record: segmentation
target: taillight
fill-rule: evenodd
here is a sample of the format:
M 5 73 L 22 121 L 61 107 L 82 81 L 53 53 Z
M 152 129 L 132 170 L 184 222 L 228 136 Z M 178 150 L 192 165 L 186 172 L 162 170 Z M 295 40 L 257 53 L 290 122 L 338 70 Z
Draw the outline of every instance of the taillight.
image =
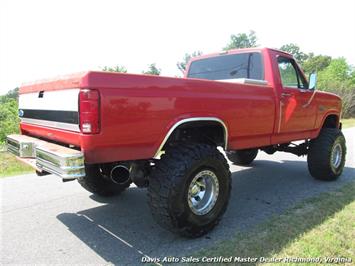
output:
M 99 133 L 100 129 L 100 96 L 98 90 L 86 89 L 81 89 L 79 95 L 79 108 L 80 128 L 82 133 L 89 134 L 94 134 Z

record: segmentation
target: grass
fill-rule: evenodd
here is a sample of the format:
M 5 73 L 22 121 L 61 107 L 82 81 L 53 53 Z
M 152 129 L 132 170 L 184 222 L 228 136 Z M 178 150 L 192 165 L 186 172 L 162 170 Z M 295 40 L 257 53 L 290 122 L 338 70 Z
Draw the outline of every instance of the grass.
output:
M 352 262 L 342 263 L 342 265 L 354 265 L 355 259 L 355 189 L 355 183 L 354 181 L 345 185 L 341 188 L 335 191 L 321 194 L 320 196 L 307 200 L 282 214 L 274 217 L 262 224 L 253 228 L 250 232 L 238 233 L 231 240 L 222 242 L 212 248 L 203 250 L 195 255 L 200 258 L 205 257 L 216 257 L 220 256 L 224 257 L 259 258 L 253 265 L 280 265 L 280 263 L 273 262 L 267 263 L 260 263 L 260 258 L 315 258 L 320 257 L 322 260 L 322 265 L 326 263 L 325 258 L 351 258 Z M 294 263 L 288 265 L 303 265 L 307 263 Z M 315 265 L 315 262 L 306 265 Z
M 355 118 L 350 118 L 348 119 L 343 119 L 341 120 L 343 128 L 346 128 L 355 127 Z
M 33 172 L 33 168 L 17 160 L 15 156 L 9 153 L 5 152 L 0 152 L 0 178 L 10 176 L 27 173 L 32 172 Z

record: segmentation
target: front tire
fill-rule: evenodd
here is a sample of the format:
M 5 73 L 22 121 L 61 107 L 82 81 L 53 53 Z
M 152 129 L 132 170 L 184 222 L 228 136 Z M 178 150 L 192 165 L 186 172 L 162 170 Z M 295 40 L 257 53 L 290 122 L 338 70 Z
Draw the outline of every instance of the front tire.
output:
M 242 150 L 238 150 L 225 152 L 229 160 L 234 163 L 234 164 L 243 166 L 248 165 L 253 162 L 256 157 L 258 153 L 258 149 L 246 149 Z
M 114 196 L 119 194 L 131 185 L 131 180 L 127 180 L 127 182 L 121 183 L 115 183 L 109 179 L 103 174 L 98 165 L 87 165 L 85 168 L 86 175 L 78 179 L 78 182 L 83 188 L 92 193 L 99 196 L 106 197 Z
M 345 139 L 342 133 L 339 129 L 335 128 L 323 128 L 319 135 L 316 139 L 312 140 L 308 154 L 307 158 L 309 173 L 315 178 L 321 180 L 329 181 L 336 180 L 341 174 L 345 165 L 346 145 Z
M 197 237 L 207 233 L 218 223 L 226 209 L 229 200 L 231 187 L 231 175 L 227 161 L 217 148 L 209 145 L 201 144 L 184 144 L 167 149 L 166 152 L 156 164 L 150 176 L 148 189 L 149 197 L 149 203 L 153 217 L 159 225 L 168 230 L 186 237 Z

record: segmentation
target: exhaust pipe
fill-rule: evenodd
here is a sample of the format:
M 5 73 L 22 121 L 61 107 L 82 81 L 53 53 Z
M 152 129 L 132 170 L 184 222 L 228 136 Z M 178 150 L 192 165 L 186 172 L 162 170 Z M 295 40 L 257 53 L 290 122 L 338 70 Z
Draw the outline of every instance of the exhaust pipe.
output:
M 122 185 L 128 182 L 130 182 L 130 172 L 127 166 L 123 165 L 115 165 L 111 170 L 110 174 L 110 178 L 114 183 Z

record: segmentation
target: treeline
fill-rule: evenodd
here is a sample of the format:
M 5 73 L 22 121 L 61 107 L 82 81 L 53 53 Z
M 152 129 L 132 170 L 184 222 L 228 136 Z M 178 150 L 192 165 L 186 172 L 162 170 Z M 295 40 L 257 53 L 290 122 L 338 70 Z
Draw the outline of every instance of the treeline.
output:
M 298 45 L 291 43 L 280 46 L 278 49 L 285 51 L 293 55 L 308 76 L 311 72 L 317 72 L 318 76 L 318 89 L 335 93 L 341 97 L 343 101 L 343 107 L 342 118 L 355 117 L 355 68 L 347 63 L 345 57 L 333 58 L 331 56 L 312 53 L 306 53 L 302 51 Z M 0 144 L 4 142 L 6 135 L 16 132 L 18 132 L 18 106 L 17 102 L 18 94 L 18 88 L 10 91 L 5 95 L 0 97 Z M 235 35 L 231 35 L 229 41 L 226 46 L 221 49 L 228 50 L 238 48 L 247 48 L 259 46 L 257 36 L 253 30 L 248 33 L 242 33 Z M 185 54 L 180 61 L 176 63 L 178 69 L 183 73 L 186 69 L 187 62 L 192 58 L 203 54 L 203 51 L 193 51 L 195 52 Z M 154 63 L 148 65 L 146 70 L 142 71 L 143 74 L 157 75 L 161 75 L 161 69 Z M 127 73 L 127 67 L 120 65 L 110 67 L 108 66 L 101 68 L 104 71 Z
M 17 133 L 19 130 L 18 126 L 19 122 L 18 113 L 18 88 L 9 91 L 6 95 L 0 96 L 0 146 L 3 144 L 8 134 Z
M 160 75 L 161 73 L 161 69 L 157 67 L 155 63 L 151 63 L 153 64 L 148 65 L 148 69 L 144 71 L 142 71 L 142 74 L 156 75 Z M 117 66 L 110 67 L 106 66 L 102 68 L 102 71 L 115 72 L 123 73 L 127 73 L 127 69 L 125 66 L 119 65 L 115 65 Z

